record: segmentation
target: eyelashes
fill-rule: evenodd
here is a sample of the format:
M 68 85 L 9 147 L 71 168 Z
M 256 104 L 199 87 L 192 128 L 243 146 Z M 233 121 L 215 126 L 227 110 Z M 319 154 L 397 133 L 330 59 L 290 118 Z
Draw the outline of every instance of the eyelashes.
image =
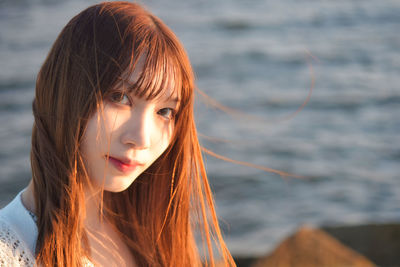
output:
M 117 91 L 113 91 L 115 92 L 111 92 L 110 96 L 108 98 L 109 101 L 113 103 L 124 105 L 132 106 L 132 102 L 127 94 L 123 92 Z
M 160 109 L 157 113 L 158 114 L 169 120 L 173 120 L 175 117 L 175 110 L 171 108 L 164 108 Z
M 122 91 L 114 91 L 109 94 L 109 96 L 105 99 L 111 103 L 115 104 L 122 107 L 133 107 L 134 103 L 131 97 L 126 93 Z M 158 109 L 156 113 L 166 120 L 170 121 L 174 120 L 174 119 L 176 115 L 176 109 L 171 107 L 164 107 L 160 109 Z

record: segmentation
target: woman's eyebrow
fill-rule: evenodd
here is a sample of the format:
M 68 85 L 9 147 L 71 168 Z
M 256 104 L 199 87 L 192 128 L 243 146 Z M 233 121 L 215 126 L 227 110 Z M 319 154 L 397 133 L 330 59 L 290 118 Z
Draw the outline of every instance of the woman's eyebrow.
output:
M 166 92 L 162 93 L 157 97 L 157 101 L 168 102 L 172 102 L 177 103 L 181 101 L 181 97 L 175 92 L 169 93 L 172 91 L 171 89 L 167 89 Z M 169 90 L 170 92 L 168 92 Z
M 171 96 L 170 97 L 162 98 L 157 99 L 159 100 L 155 100 L 160 103 L 173 105 L 178 107 L 180 104 L 181 99 L 179 97 Z
M 166 100 L 166 101 L 171 102 L 175 102 L 176 103 L 180 102 L 180 98 L 178 97 L 172 97 L 167 99 Z

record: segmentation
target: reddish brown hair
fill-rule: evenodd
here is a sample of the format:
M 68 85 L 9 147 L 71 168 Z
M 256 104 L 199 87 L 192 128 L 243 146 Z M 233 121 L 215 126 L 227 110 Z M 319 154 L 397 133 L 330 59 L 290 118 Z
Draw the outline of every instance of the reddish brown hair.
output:
M 133 92 L 141 97 L 153 98 L 161 94 L 170 74 L 176 82 L 181 101 L 175 120 L 175 131 L 170 145 L 160 158 L 125 191 L 118 193 L 104 192 L 104 214 L 113 224 L 129 248 L 139 266 L 200 266 L 202 261 L 211 266 L 216 262 L 213 252 L 216 248 L 225 265 L 235 265 L 223 241 L 215 212 L 214 205 L 204 166 L 193 117 L 194 78 L 188 58 L 181 44 L 171 30 L 159 19 L 136 4 L 125 2 L 110 2 L 89 7 L 71 20 L 60 33 L 38 75 L 33 110 L 35 121 L 33 126 L 31 160 L 39 232 L 36 249 L 38 263 L 47 266 L 80 266 L 84 257 L 90 257 L 89 247 L 82 218 L 84 211 L 84 188 L 89 182 L 82 159 L 80 145 L 87 122 L 99 107 L 104 97 L 128 72 L 132 73 L 138 60 L 143 54 L 145 59 L 144 69 Z M 206 256 L 200 257 L 194 237 L 194 230 L 200 230 Z M 161 83 L 153 83 L 157 78 Z

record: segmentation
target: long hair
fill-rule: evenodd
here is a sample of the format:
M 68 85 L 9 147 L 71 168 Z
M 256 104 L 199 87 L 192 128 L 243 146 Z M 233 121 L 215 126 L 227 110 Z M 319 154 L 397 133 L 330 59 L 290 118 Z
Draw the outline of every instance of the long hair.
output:
M 127 245 L 139 266 L 198 266 L 202 264 L 213 266 L 217 260 L 214 254 L 216 250 L 226 266 L 235 266 L 233 260 L 222 238 L 216 215 L 211 191 L 208 183 L 193 116 L 194 76 L 186 53 L 175 35 L 162 21 L 136 4 L 125 2 L 110 2 L 89 7 L 73 18 L 61 32 L 49 53 L 37 77 L 35 98 L 33 104 L 34 121 L 32 139 L 31 161 L 38 229 L 38 238 L 36 247 L 37 263 L 46 266 L 81 266 L 85 257 L 90 258 L 90 250 L 83 220 L 85 212 L 84 188 L 90 183 L 83 161 L 80 146 L 87 122 L 101 105 L 104 97 L 125 75 L 133 72 L 139 58 L 145 58 L 144 69 L 131 92 L 138 96 L 152 99 L 163 93 L 163 89 L 172 75 L 180 97 L 180 103 L 175 119 L 175 126 L 172 140 L 166 151 L 125 191 L 119 193 L 103 192 L 104 216 L 110 221 Z M 200 253 L 195 239 L 202 240 L 203 245 Z

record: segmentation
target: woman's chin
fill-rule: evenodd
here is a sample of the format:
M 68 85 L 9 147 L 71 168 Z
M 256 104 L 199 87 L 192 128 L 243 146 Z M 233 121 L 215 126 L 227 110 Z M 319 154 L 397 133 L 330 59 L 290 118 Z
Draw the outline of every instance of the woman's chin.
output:
M 121 182 L 117 182 L 109 184 L 105 184 L 103 190 L 108 192 L 117 193 L 124 191 L 130 187 L 134 181 L 136 179 L 133 179 L 133 180 Z

